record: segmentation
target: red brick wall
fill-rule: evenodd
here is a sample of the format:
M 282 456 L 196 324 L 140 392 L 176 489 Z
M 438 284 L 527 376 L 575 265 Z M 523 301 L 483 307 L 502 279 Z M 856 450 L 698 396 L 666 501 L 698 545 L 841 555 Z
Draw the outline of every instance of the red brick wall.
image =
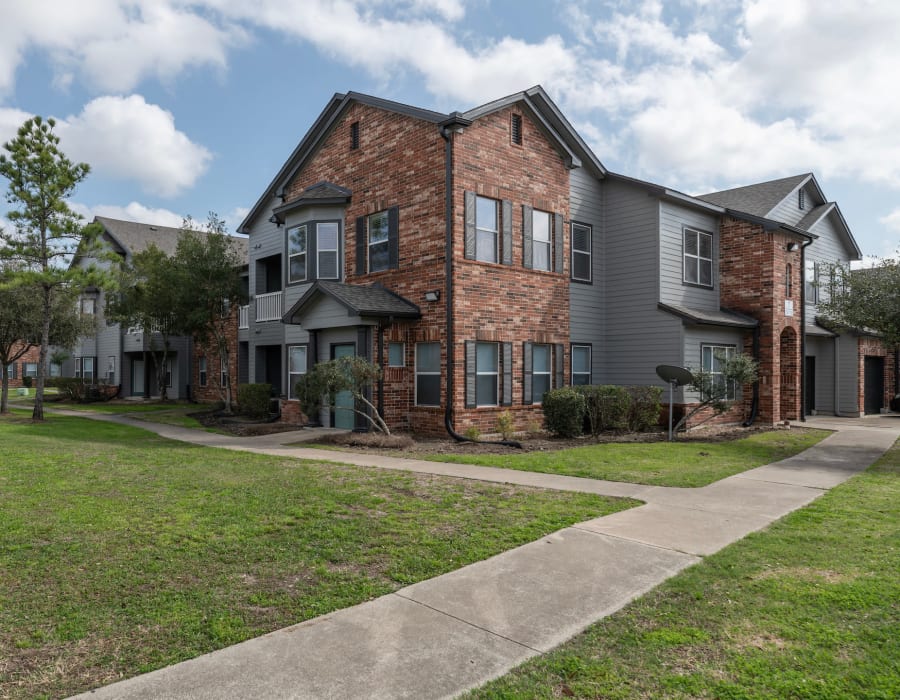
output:
M 454 382 L 455 428 L 460 432 L 473 425 L 483 432 L 495 432 L 498 415 L 507 410 L 511 411 L 516 428 L 524 429 L 536 421 L 542 424 L 543 416 L 539 406 L 523 405 L 523 342 L 562 344 L 565 349 L 565 378 L 569 370 L 569 242 L 567 233 L 569 217 L 569 172 L 561 157 L 526 114 L 513 107 L 482 117 L 454 139 L 454 311 L 455 345 Z M 512 202 L 512 266 L 465 260 L 464 255 L 464 191 Z M 466 340 L 511 342 L 513 353 L 513 406 L 465 409 L 465 344 Z M 532 271 L 523 266 L 523 205 L 563 215 L 564 273 Z M 510 122 L 512 113 L 522 114 L 523 144 L 514 146 L 510 139 Z
M 720 300 L 723 307 L 754 317 L 760 322 L 759 420 L 768 423 L 799 419 L 801 410 L 800 395 L 800 337 L 802 269 L 800 251 L 788 252 L 787 246 L 793 239 L 783 232 L 765 232 L 761 225 L 725 216 L 720 225 Z M 787 263 L 792 267 L 792 285 L 793 317 L 785 314 Z
M 864 413 L 865 403 L 865 356 L 875 356 L 884 358 L 884 389 L 881 406 L 884 408 L 889 406 L 896 390 L 894 367 L 894 353 L 889 351 L 879 339 L 871 337 L 859 337 L 858 342 L 857 370 L 858 374 L 857 386 L 858 388 L 857 403 L 860 414 Z
M 40 346 L 33 346 L 27 350 L 20 358 L 14 361 L 15 369 L 15 378 L 9 377 L 9 387 L 16 388 L 23 386 L 22 376 L 24 372 L 23 363 L 37 363 L 39 359 Z M 21 345 L 13 347 L 13 355 L 21 349 Z M 31 385 L 34 386 L 34 378 Z
M 221 389 L 221 365 L 218 350 L 214 342 L 205 347 L 194 341 L 192 357 L 192 374 L 191 395 L 194 400 L 202 402 L 214 402 L 222 400 L 224 393 Z M 238 368 L 238 323 L 239 309 L 235 308 L 233 313 L 227 322 L 226 331 L 229 347 L 229 374 L 233 387 L 233 401 L 237 404 L 237 389 L 239 373 Z M 199 357 L 207 357 L 207 383 L 206 387 L 200 386 Z

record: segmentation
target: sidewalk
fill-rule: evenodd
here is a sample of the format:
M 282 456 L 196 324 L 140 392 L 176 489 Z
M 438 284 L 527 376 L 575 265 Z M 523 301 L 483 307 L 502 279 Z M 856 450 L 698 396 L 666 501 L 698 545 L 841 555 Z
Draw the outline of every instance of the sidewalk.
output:
M 103 418 L 145 427 L 167 437 L 223 448 L 601 494 L 639 498 L 646 505 L 569 527 L 540 540 L 352 608 L 338 611 L 207 655 L 77 696 L 81 698 L 341 698 L 450 698 L 502 674 L 532 656 L 542 654 L 702 558 L 806 504 L 871 464 L 900 436 L 900 416 L 859 419 L 811 418 L 806 425 L 834 429 L 836 433 L 802 454 L 694 489 L 655 487 L 465 465 L 458 465 L 284 446 L 298 437 L 290 432 L 259 438 L 236 438 L 116 417 Z

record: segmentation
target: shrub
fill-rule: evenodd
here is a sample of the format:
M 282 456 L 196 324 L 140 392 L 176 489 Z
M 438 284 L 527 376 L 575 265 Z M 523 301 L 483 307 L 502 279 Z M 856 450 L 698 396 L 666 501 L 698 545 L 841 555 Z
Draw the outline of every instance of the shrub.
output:
M 481 432 L 477 426 L 471 426 L 465 430 L 463 434 L 464 437 L 470 440 L 477 440 L 481 437 Z
M 544 394 L 542 405 L 547 431 L 562 438 L 574 437 L 582 434 L 585 412 L 585 398 L 583 394 L 571 387 L 563 387 L 549 391 Z
M 508 410 L 503 412 L 497 417 L 496 426 L 496 430 L 501 436 L 503 440 L 509 440 L 512 436 L 514 431 L 512 414 Z
M 80 378 L 64 377 L 59 377 L 54 379 L 58 390 L 58 396 L 65 401 L 82 402 L 84 394 L 84 385 Z
M 650 386 L 632 386 L 627 388 L 631 401 L 627 416 L 627 426 L 630 431 L 641 432 L 651 430 L 659 424 L 661 406 L 660 401 L 663 391 L 662 387 Z
M 240 384 L 238 388 L 237 401 L 241 413 L 252 418 L 263 418 L 268 416 L 271 397 L 272 385 L 267 383 L 254 383 L 252 384 Z
M 626 427 L 628 423 L 628 415 L 632 401 L 631 395 L 626 387 L 611 385 L 581 385 L 575 389 L 585 397 L 585 411 L 587 426 L 594 437 L 605 431 L 620 430 Z
M 32 386 L 33 381 L 31 376 L 24 376 L 22 379 L 22 385 L 27 388 L 31 388 Z

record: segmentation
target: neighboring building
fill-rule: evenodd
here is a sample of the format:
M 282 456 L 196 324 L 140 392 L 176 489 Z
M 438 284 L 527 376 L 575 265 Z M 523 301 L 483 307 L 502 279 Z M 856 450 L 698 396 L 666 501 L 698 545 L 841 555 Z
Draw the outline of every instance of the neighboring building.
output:
M 40 346 L 30 346 L 20 358 L 9 364 L 8 369 L 9 388 L 16 388 L 24 386 L 26 381 L 26 376 L 36 381 L 38 369 Z M 47 377 L 54 376 L 59 376 L 60 370 L 60 366 L 50 362 L 49 365 L 49 370 L 46 374 Z M 21 343 L 13 345 L 13 355 L 23 347 Z
M 81 313 L 97 316 L 96 332 L 93 336 L 81 338 L 62 368 L 63 376 L 81 377 L 86 382 L 119 386 L 119 395 L 123 397 L 151 397 L 158 393 L 157 371 L 149 351 L 153 348 L 162 348 L 161 338 L 158 333 L 145 334 L 139 329 L 122 328 L 119 323 L 107 323 L 104 314 L 106 305 L 104 291 L 97 289 L 88 289 L 81 296 L 80 302 Z M 130 262 L 132 256 L 146 249 L 152 244 L 168 255 L 175 252 L 181 229 L 119 220 L 98 216 L 93 220 L 103 227 L 100 245 L 117 255 L 124 262 Z M 192 341 L 188 336 L 170 337 L 169 359 L 165 368 L 168 397 L 182 399 L 192 396 Z M 246 239 L 236 237 L 240 255 L 247 257 Z M 86 265 L 99 262 L 91 258 L 77 258 L 72 264 Z M 108 261 L 99 261 L 103 265 L 109 265 Z
M 608 172 L 539 86 L 462 113 L 442 114 L 355 93 L 335 94 L 237 230 L 249 234 L 249 284 L 251 302 L 237 342 L 251 381 L 271 383 L 286 399 L 286 413 L 297 413 L 292 386 L 316 362 L 350 353 L 369 358 L 384 367 L 384 378 L 373 397 L 392 427 L 430 433 L 474 427 L 491 432 L 501 412 L 510 411 L 519 429 L 541 419 L 540 399 L 545 390 L 565 384 L 661 384 L 654 367 L 665 363 L 716 370 L 720 355 L 743 351 L 758 354 L 762 368 L 757 396 L 738 396 L 729 420 L 753 416 L 770 423 L 802 417 L 803 377 L 809 376 L 809 407 L 841 413 L 860 413 L 860 384 L 843 373 L 863 352 L 856 339 L 839 338 L 816 322 L 815 300 L 803 291 L 807 262 L 857 259 L 860 253 L 836 205 L 827 203 L 811 174 L 699 197 Z M 339 428 L 364 427 L 341 396 L 337 409 L 311 418 Z M 697 400 L 687 392 L 678 392 L 680 404 Z M 806 207 L 793 211 L 792 198 Z

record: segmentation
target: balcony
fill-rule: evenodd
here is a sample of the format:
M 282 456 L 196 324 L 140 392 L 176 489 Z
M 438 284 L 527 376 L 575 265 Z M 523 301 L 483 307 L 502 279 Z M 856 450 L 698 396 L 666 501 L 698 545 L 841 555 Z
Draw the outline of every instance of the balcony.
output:
M 272 321 L 280 321 L 282 316 L 282 303 L 283 291 L 257 295 L 255 299 L 256 307 L 256 313 L 255 317 L 257 322 Z
M 239 322 L 238 329 L 249 329 L 249 305 L 245 305 L 240 307 L 239 308 Z

